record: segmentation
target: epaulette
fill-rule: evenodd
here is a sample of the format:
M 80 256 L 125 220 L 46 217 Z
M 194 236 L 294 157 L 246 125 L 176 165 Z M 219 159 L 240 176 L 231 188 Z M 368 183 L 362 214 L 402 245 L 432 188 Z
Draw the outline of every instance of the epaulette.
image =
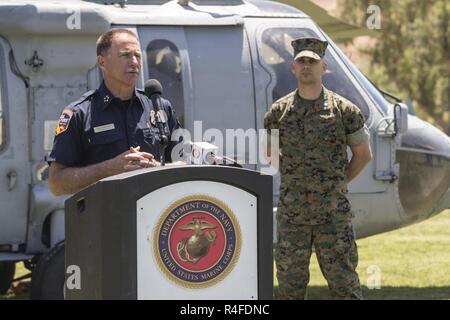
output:
M 279 99 L 273 104 L 276 105 L 276 109 L 284 113 L 284 112 L 289 104 L 293 102 L 294 99 L 295 91 L 294 91 Z
M 88 99 L 94 94 L 95 94 L 97 90 L 90 90 L 82 95 L 79 99 L 71 103 L 64 108 L 68 108 L 71 109 L 74 107 L 82 103 Z
M 339 104 L 340 108 L 342 104 L 345 105 L 353 105 L 355 104 L 346 98 L 334 92 L 332 96 L 336 104 Z
M 276 101 L 273 103 L 280 103 L 292 98 L 294 96 L 295 92 L 294 90 L 293 92 L 291 92 L 288 94 L 280 98 Z
M 92 90 L 85 93 L 77 100 L 73 102 L 65 107 L 64 108 L 55 128 L 55 137 L 66 131 L 73 116 L 76 111 L 75 108 L 80 104 L 85 101 L 89 98 L 97 91 L 93 90 Z

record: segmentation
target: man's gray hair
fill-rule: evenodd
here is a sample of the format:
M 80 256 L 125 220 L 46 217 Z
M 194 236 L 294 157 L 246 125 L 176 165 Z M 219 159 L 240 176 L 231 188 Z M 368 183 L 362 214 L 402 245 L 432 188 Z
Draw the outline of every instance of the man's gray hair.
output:
M 131 31 L 127 29 L 121 28 L 115 28 L 107 31 L 101 35 L 98 39 L 96 43 L 96 46 L 97 56 L 102 55 L 102 56 L 106 55 L 112 44 L 112 40 L 115 34 L 121 33 L 125 33 L 130 35 L 136 38 L 137 40 L 137 35 Z

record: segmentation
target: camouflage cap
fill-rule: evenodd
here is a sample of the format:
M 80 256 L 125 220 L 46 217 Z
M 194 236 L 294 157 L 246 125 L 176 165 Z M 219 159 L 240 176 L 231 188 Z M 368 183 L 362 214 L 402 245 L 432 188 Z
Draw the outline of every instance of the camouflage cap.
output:
M 301 57 L 309 57 L 318 60 L 322 59 L 325 54 L 325 51 L 328 45 L 328 41 L 323 41 L 316 38 L 301 38 L 294 40 L 290 43 L 294 49 L 294 61 Z

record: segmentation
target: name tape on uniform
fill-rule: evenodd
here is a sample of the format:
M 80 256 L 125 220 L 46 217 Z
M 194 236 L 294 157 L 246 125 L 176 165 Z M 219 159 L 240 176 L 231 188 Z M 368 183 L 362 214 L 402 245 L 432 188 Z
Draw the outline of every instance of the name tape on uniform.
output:
M 98 133 L 111 130 L 115 129 L 115 127 L 113 123 L 109 124 L 103 125 L 102 126 L 94 127 L 94 132 L 97 133 Z

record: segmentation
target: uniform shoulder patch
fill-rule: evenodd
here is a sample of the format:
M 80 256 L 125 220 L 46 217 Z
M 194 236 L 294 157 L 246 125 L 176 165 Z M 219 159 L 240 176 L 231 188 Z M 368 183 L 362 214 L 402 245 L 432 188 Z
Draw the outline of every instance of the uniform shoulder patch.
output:
M 73 115 L 73 111 L 71 109 L 67 108 L 65 108 L 62 113 L 57 123 L 55 130 L 55 136 L 57 136 L 67 130 L 71 119 Z

